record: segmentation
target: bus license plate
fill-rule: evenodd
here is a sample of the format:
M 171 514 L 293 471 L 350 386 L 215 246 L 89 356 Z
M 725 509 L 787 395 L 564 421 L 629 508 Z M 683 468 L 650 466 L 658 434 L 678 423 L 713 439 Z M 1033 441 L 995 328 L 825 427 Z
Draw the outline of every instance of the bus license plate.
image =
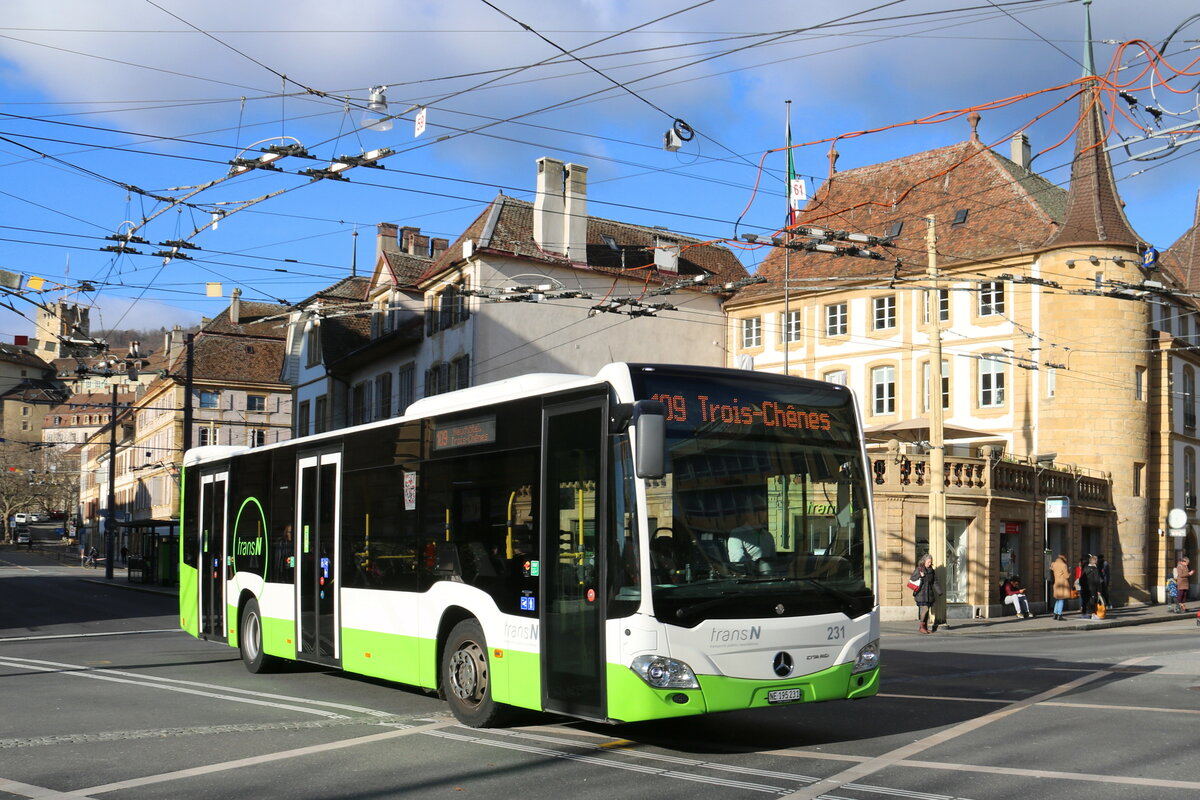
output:
M 791 688 L 768 691 L 767 698 L 768 703 L 773 704 L 792 702 L 798 701 L 802 699 L 802 692 L 800 688 Z

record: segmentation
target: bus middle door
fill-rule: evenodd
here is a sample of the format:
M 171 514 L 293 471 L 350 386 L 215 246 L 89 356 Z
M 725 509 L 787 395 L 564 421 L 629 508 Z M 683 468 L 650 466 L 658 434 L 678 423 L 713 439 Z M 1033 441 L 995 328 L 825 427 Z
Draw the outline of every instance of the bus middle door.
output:
M 545 407 L 543 417 L 542 510 L 540 528 L 543 533 L 541 547 L 540 622 L 542 690 L 543 709 L 601 721 L 606 718 L 605 683 L 604 612 L 606 605 L 602 538 L 606 495 L 604 433 L 607 410 L 606 395 Z
M 337 666 L 340 659 L 339 571 L 338 567 L 340 503 L 340 451 L 299 458 L 298 464 L 296 537 L 299 556 L 297 564 L 297 658 Z

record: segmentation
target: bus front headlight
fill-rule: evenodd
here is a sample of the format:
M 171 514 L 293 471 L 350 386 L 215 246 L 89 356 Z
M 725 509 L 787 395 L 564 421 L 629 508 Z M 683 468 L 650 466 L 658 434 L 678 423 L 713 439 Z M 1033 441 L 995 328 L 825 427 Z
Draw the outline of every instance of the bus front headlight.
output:
M 678 660 L 656 655 L 644 655 L 634 658 L 630 668 L 650 686 L 657 689 L 696 689 L 700 688 L 693 670 L 686 664 Z
M 859 650 L 853 667 L 852 674 L 857 674 L 869 671 L 878 667 L 879 661 L 879 647 L 878 640 L 869 643 Z

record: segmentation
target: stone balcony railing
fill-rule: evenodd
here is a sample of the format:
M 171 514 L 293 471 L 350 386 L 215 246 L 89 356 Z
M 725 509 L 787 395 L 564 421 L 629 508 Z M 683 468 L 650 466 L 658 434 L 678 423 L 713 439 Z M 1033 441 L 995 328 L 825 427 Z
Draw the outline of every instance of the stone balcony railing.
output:
M 1069 498 L 1072 505 L 1108 508 L 1112 506 L 1111 478 L 1085 474 L 1074 469 L 979 457 L 947 457 L 944 462 L 944 483 L 948 495 L 1004 498 L 1033 501 L 1060 496 Z M 888 452 L 869 454 L 872 468 L 874 489 L 877 493 L 926 494 L 929 490 L 929 459 L 927 455 Z

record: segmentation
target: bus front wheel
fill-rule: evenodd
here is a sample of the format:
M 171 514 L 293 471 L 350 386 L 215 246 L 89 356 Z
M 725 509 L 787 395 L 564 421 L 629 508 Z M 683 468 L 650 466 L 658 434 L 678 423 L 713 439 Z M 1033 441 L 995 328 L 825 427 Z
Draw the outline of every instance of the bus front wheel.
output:
M 475 619 L 467 619 L 454 626 L 446 642 L 442 657 L 441 674 L 443 692 L 456 719 L 464 725 L 479 728 L 499 725 L 506 716 L 506 707 L 492 700 L 487 646 L 480 624 Z
M 257 601 L 253 598 L 248 600 L 243 610 L 238 632 L 239 648 L 243 662 L 249 671 L 255 675 L 271 671 L 279 660 L 264 653 L 263 646 L 262 617 Z

